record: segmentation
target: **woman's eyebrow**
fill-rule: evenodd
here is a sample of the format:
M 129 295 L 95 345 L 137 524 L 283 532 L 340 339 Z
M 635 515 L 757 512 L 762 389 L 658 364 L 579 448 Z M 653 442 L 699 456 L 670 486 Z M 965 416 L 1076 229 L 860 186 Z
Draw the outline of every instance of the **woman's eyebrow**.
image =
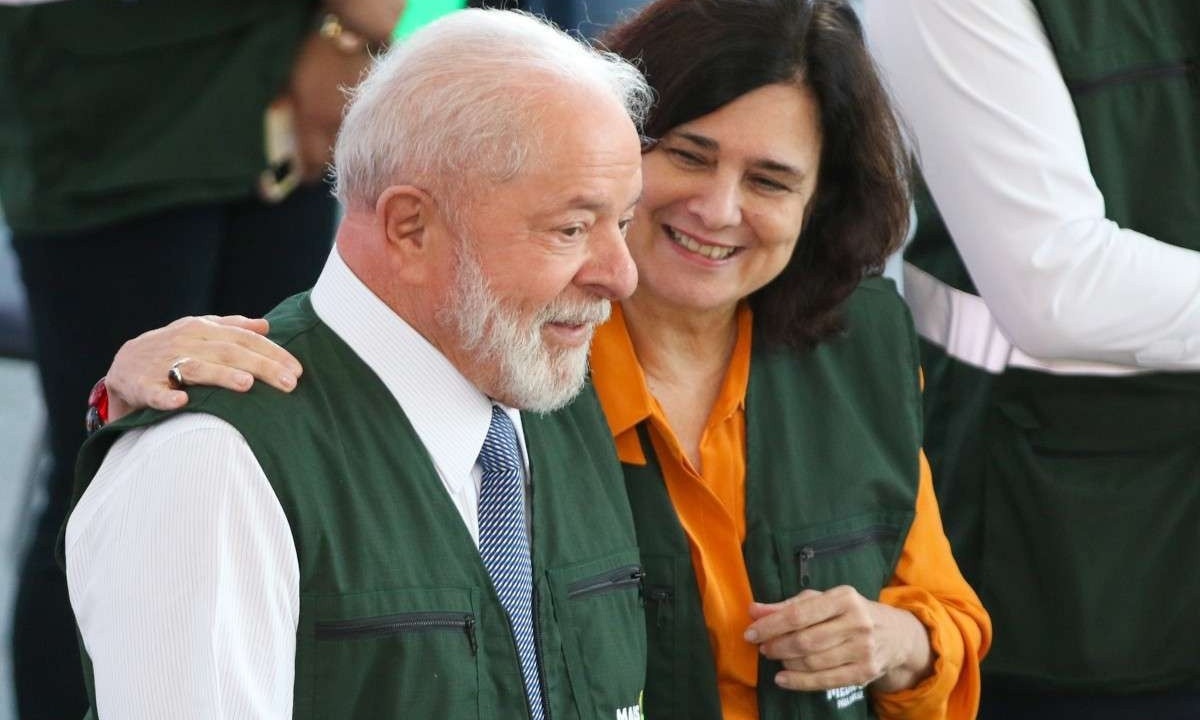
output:
M 798 181 L 806 177 L 806 173 L 798 167 L 769 158 L 753 158 L 750 162 L 750 166 L 774 173 L 787 175 Z M 719 151 L 721 145 L 715 139 L 692 132 L 682 131 L 675 131 L 670 135 L 687 141 L 709 152 Z

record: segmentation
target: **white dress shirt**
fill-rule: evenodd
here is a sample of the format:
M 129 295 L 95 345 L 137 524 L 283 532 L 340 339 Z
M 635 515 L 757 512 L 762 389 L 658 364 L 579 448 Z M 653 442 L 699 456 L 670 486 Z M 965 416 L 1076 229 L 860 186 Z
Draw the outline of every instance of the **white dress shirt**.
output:
M 1074 107 L 1035 9 L 1028 0 L 865 0 L 864 22 L 873 52 L 913 135 L 922 170 L 942 215 L 1000 334 L 986 351 L 1003 366 L 1003 338 L 1013 345 L 1007 363 L 1069 373 L 1118 372 L 1141 369 L 1200 370 L 1200 255 L 1117 225 L 1106 218 L 1104 200 L 1091 174 Z M 905 275 L 906 294 L 913 295 L 917 323 L 941 323 L 945 335 L 966 334 L 970 323 L 956 316 L 959 299 L 911 265 Z
M 116 442 L 70 518 L 65 535 L 69 593 L 84 644 L 94 664 L 97 708 L 101 720 L 156 720 L 166 717 L 202 720 L 291 718 L 295 645 L 299 608 L 299 567 L 288 521 L 265 475 L 243 437 L 227 423 L 209 415 L 187 412 L 146 429 L 128 432 Z M 478 544 L 477 504 L 481 470 L 476 461 L 490 423 L 492 404 L 435 349 L 356 278 L 334 250 L 313 291 L 312 302 L 317 315 L 376 372 L 406 412 L 469 531 Z M 520 414 L 507 408 L 525 452 Z

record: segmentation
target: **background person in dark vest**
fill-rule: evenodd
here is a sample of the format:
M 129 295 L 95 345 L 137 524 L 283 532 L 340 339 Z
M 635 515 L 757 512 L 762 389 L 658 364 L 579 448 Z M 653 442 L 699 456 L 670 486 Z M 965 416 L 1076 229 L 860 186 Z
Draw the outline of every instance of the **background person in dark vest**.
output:
M 869 38 L 911 126 L 928 191 L 918 199 L 918 231 L 906 255 L 905 287 L 923 343 L 928 447 L 948 532 L 961 565 L 993 616 L 997 640 L 984 667 L 984 718 L 1200 718 L 1200 572 L 1200 268 L 1200 4 L 1189 0 L 1032 0 L 867 0 Z
M 987 614 L 956 568 L 941 523 L 921 445 L 921 414 L 915 334 L 903 302 L 889 282 L 873 276 L 905 236 L 909 215 L 905 149 L 855 18 L 843 2 L 779 0 L 659 0 L 615 30 L 606 43 L 624 56 L 642 61 L 658 99 L 647 120 L 643 194 L 627 238 L 640 273 L 638 289 L 595 335 L 591 374 L 623 467 L 644 566 L 649 657 L 645 709 L 653 719 L 906 718 L 964 720 L 974 716 L 979 695 L 979 662 L 991 639 Z M 216 332 L 252 351 L 225 355 L 201 321 L 185 321 L 129 343 L 111 368 L 114 387 L 139 403 L 185 401 L 164 383 L 171 359 L 187 353 L 219 364 L 188 362 L 197 382 L 222 382 L 220 364 L 232 361 L 269 379 L 270 354 L 231 328 Z
M 634 531 L 616 460 L 594 397 L 570 404 L 584 383 L 591 331 L 635 285 L 636 273 L 623 238 L 642 186 L 636 124 L 650 96 L 638 70 L 614 56 L 598 54 L 532 17 L 473 9 L 436 21 L 379 61 L 351 103 L 336 145 L 338 196 L 346 210 L 333 252 L 313 290 L 286 301 L 269 315 L 276 339 L 305 364 L 304 380 L 290 397 L 261 384 L 248 394 L 200 391 L 181 415 L 135 414 L 95 435 L 82 454 L 80 497 L 65 530 L 65 565 L 82 642 L 93 713 L 100 718 L 533 717 L 608 719 L 637 710 L 646 656 Z

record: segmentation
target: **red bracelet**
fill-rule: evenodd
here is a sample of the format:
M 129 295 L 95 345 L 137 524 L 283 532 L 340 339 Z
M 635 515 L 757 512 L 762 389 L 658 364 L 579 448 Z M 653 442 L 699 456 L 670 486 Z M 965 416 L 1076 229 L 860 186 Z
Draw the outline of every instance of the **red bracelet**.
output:
M 85 419 L 85 426 L 89 434 L 93 433 L 105 425 L 108 421 L 109 399 L 105 378 L 101 377 L 95 384 L 90 392 L 88 400 L 88 409 Z

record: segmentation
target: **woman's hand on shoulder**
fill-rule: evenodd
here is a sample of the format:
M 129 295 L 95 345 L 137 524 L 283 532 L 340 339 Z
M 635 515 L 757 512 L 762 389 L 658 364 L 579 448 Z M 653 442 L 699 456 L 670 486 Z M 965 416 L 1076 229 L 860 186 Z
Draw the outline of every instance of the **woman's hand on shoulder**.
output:
M 932 673 L 933 659 L 927 629 L 911 612 L 868 600 L 851 586 L 840 586 L 824 592 L 806 590 L 786 601 L 770 604 L 754 603 L 749 610 L 753 623 L 747 628 L 746 639 L 756 644 L 764 656 L 782 662 L 784 669 L 775 676 L 776 683 L 784 689 L 800 691 L 827 690 L 849 686 L 873 684 L 874 689 L 881 692 L 893 692 L 915 686 Z
M 266 319 L 252 319 L 241 316 L 205 316 L 181 318 L 162 328 L 149 331 L 125 343 L 118 352 L 105 377 L 109 398 L 109 421 L 113 421 L 132 411 L 147 407 L 163 410 L 177 409 L 187 404 L 187 393 L 173 386 L 169 376 L 173 366 L 184 384 L 216 386 L 240 392 L 248 391 L 257 379 L 284 392 L 293 390 L 302 371 L 300 363 L 288 352 L 265 337 L 269 327 Z

